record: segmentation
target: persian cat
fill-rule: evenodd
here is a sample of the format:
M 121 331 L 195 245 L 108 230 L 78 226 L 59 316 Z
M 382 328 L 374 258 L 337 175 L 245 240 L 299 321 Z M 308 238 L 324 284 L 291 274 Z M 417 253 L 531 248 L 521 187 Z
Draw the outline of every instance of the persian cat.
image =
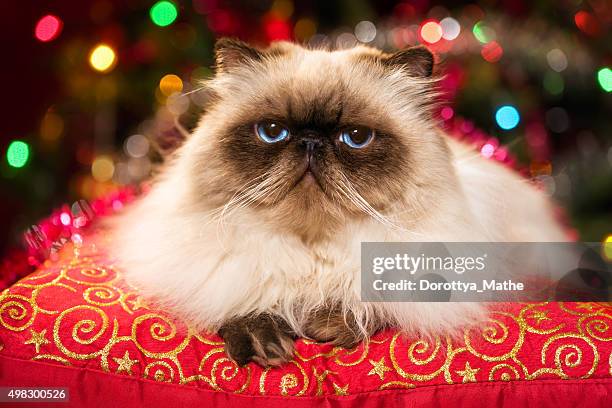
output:
M 212 98 L 198 125 L 157 178 L 150 192 L 126 211 L 113 228 L 112 249 L 127 276 L 140 290 L 188 319 L 197 328 L 218 331 L 225 341 L 228 355 L 239 364 L 255 361 L 266 366 L 280 364 L 292 358 L 294 338 L 301 336 L 350 348 L 383 327 L 396 327 L 404 331 L 426 335 L 449 333 L 477 321 L 487 314 L 485 306 L 475 303 L 369 303 L 360 301 L 360 245 L 362 241 L 565 241 L 563 229 L 556 223 L 546 197 L 507 168 L 486 159 L 440 130 L 430 115 L 436 92 L 432 55 L 425 47 L 417 46 L 389 54 L 364 46 L 334 51 L 310 49 L 283 41 L 261 50 L 236 40 L 220 39 L 216 45 L 216 73 L 205 85 Z

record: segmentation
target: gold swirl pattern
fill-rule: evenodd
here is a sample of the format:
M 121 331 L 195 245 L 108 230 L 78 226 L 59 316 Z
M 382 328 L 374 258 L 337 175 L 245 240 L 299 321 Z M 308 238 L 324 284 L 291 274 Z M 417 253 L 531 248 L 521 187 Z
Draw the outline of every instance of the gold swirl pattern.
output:
M 519 372 L 516 368 L 509 364 L 505 363 L 501 363 L 493 367 L 492 367 L 489 373 L 489 381 L 496 381 L 500 380 L 504 381 L 519 380 L 520 376 Z
M 554 349 L 554 372 L 562 378 L 589 378 L 596 369 L 599 362 L 599 355 L 596 347 L 590 338 L 579 334 L 566 334 L 564 335 L 556 335 L 549 338 L 544 344 L 542 349 L 541 358 L 542 364 L 546 364 L 549 349 Z M 575 372 L 571 376 L 565 371 L 568 369 L 577 369 L 582 370 L 589 368 L 588 372 L 582 376 L 578 376 Z M 592 355 L 592 359 L 587 359 L 582 355 L 587 352 Z M 583 362 L 591 360 L 590 365 Z M 555 348 L 550 346 L 555 344 Z M 583 346 L 585 342 L 587 346 Z
M 87 303 L 99 306 L 111 306 L 118 303 L 121 299 L 121 295 L 118 291 L 111 287 L 101 286 L 93 286 L 87 288 L 83 293 L 83 298 Z
M 591 337 L 601 341 L 612 341 L 612 315 L 602 312 L 596 312 L 595 314 L 583 316 L 578 320 L 578 327 L 581 334 L 586 334 Z
M 464 335 L 465 346 L 469 352 L 482 359 L 491 362 L 507 360 L 511 356 L 516 354 L 523 344 L 525 333 L 525 329 L 524 325 L 516 321 L 513 315 L 505 312 L 492 312 L 489 321 L 483 329 L 468 329 Z M 495 354 L 481 351 L 477 351 L 482 348 L 489 350 L 494 350 Z M 514 330 L 511 330 L 511 326 L 514 326 Z M 497 346 L 492 348 L 491 345 Z M 476 336 L 471 336 L 476 333 Z
M 17 331 L 22 331 L 30 327 L 36 317 L 37 310 L 32 300 L 24 296 L 7 294 L 1 297 L 0 312 L 0 322 L 2 325 L 10 330 Z
M 436 338 L 434 347 L 429 343 L 423 340 L 418 340 L 412 344 L 403 334 L 397 333 L 391 338 L 389 351 L 392 365 L 396 373 L 403 379 L 409 379 L 413 381 L 429 381 L 439 376 L 442 372 L 447 371 L 450 361 L 445 353 L 441 353 L 441 340 Z M 430 356 L 425 359 L 415 358 L 414 353 L 425 354 L 430 348 L 434 348 Z M 407 357 L 403 357 L 404 351 Z
M 168 362 L 160 360 L 152 362 L 147 365 L 144 370 L 144 377 L 153 379 L 160 382 L 173 382 L 175 375 L 175 370 Z
M 60 313 L 54 323 L 53 330 L 53 337 L 56 347 L 64 354 L 78 360 L 86 360 L 100 355 L 102 351 L 102 347 L 97 347 L 93 344 L 103 336 L 107 331 L 109 324 L 109 319 L 106 313 L 100 309 L 92 306 L 82 305 L 67 309 Z M 88 353 L 82 353 L 83 350 L 93 350 Z M 63 333 L 70 333 L 70 337 L 63 335 Z M 81 346 L 90 346 L 88 347 L 79 347 Z M 78 352 L 74 350 L 81 350 Z
M 71 369 L 98 369 L 101 376 L 110 373 L 228 393 L 295 397 L 332 395 L 339 396 L 372 391 L 397 389 L 407 391 L 424 386 L 473 382 L 535 381 L 541 379 L 604 379 L 612 381 L 612 305 L 601 303 L 545 303 L 494 305 L 488 322 L 481 327 L 466 329 L 460 336 L 419 339 L 388 330 L 351 350 L 305 340 L 297 341 L 295 359 L 281 367 L 263 369 L 255 364 L 240 368 L 226 356 L 221 339 L 215 334 L 198 332 L 183 321 L 156 307 L 152 300 L 143 298 L 136 289 L 124 282 L 121 272 L 97 246 L 82 246 L 77 252 L 69 244 L 60 252 L 57 260 L 46 262 L 44 266 L 0 294 L 0 356 L 44 362 L 48 368 L 56 365 Z
M 277 383 L 281 396 L 300 396 L 304 395 L 309 386 L 310 379 L 303 366 L 298 362 L 294 360 L 285 366 L 285 370 L 273 370 L 270 368 L 266 368 L 260 376 L 259 389 L 261 395 L 266 395 L 269 388 L 275 388 L 267 384 L 272 384 Z M 300 381 L 302 385 L 300 388 Z

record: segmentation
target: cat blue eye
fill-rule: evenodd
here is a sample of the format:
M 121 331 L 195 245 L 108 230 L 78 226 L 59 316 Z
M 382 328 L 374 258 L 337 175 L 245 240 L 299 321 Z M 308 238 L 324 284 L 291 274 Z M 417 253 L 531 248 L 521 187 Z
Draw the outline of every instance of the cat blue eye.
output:
M 276 143 L 281 141 L 285 139 L 289 136 L 289 130 L 278 122 L 270 121 L 266 121 L 255 124 L 255 132 L 259 138 L 263 141 L 267 143 Z
M 374 130 L 361 126 L 354 126 L 356 127 L 347 128 L 341 131 L 340 135 L 339 140 L 352 148 L 358 149 L 363 148 L 369 144 L 373 139 L 375 134 Z

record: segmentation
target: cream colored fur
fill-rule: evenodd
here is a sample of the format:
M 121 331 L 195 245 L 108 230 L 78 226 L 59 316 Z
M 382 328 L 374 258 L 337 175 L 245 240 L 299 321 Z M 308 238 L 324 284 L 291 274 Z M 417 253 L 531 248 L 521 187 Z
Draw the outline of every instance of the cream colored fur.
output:
M 194 190 L 193 169 L 197 168 L 202 178 L 196 185 L 204 189 L 224 183 L 231 175 L 224 171 L 215 154 L 220 128 L 228 116 L 239 114 L 242 105 L 251 104 L 266 82 L 252 81 L 253 69 L 247 67 L 236 74 L 216 77 L 208 86 L 223 93 L 221 100 L 215 104 L 158 179 L 148 195 L 132 206 L 114 223 L 111 249 L 129 280 L 141 289 L 143 294 L 153 297 L 201 328 L 214 330 L 230 318 L 256 311 L 270 311 L 280 314 L 299 334 L 308 315 L 328 302 L 339 301 L 364 325 L 374 315 L 403 330 L 428 334 L 448 333 L 482 319 L 487 312 L 483 305 L 470 303 L 364 303 L 360 301 L 360 243 L 364 241 L 563 241 L 565 235 L 553 218 L 548 199 L 517 174 L 499 164 L 484 158 L 468 147 L 441 134 L 419 111 L 419 79 L 409 84 L 399 71 L 385 76 L 353 68 L 348 59 L 357 51 L 330 52 L 299 50 L 291 69 L 271 67 L 268 80 L 303 82 L 315 82 L 315 86 L 325 86 L 326 73 L 332 72 L 357 92 L 364 92 L 364 84 L 381 91 L 372 93 L 371 103 L 388 112 L 395 127 L 401 128 L 419 155 L 419 169 L 415 170 L 427 188 L 406 190 L 404 200 L 384 214 L 396 227 L 365 216 L 345 218 L 328 238 L 308 241 L 272 222 L 266 208 L 245 206 L 224 216 L 220 222 L 216 204 L 207 202 L 206 191 Z

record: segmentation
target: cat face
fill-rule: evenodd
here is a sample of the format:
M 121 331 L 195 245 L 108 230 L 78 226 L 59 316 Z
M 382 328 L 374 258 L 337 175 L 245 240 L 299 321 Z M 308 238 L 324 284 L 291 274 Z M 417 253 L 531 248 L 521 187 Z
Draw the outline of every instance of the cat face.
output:
M 310 50 L 288 43 L 278 43 L 263 51 L 233 40 L 220 40 L 216 48 L 217 75 L 208 85 L 215 97 L 195 135 L 200 151 L 194 176 L 200 179 L 197 189 L 202 192 L 216 191 L 221 205 L 232 200 L 248 207 L 257 208 L 290 225 L 323 223 L 347 216 L 374 215 L 407 198 L 406 191 L 421 187 L 437 173 L 436 163 L 444 158 L 444 147 L 431 128 L 428 106 L 431 101 L 433 56 L 423 47 L 416 47 L 390 55 L 371 48 L 362 47 L 341 51 Z

